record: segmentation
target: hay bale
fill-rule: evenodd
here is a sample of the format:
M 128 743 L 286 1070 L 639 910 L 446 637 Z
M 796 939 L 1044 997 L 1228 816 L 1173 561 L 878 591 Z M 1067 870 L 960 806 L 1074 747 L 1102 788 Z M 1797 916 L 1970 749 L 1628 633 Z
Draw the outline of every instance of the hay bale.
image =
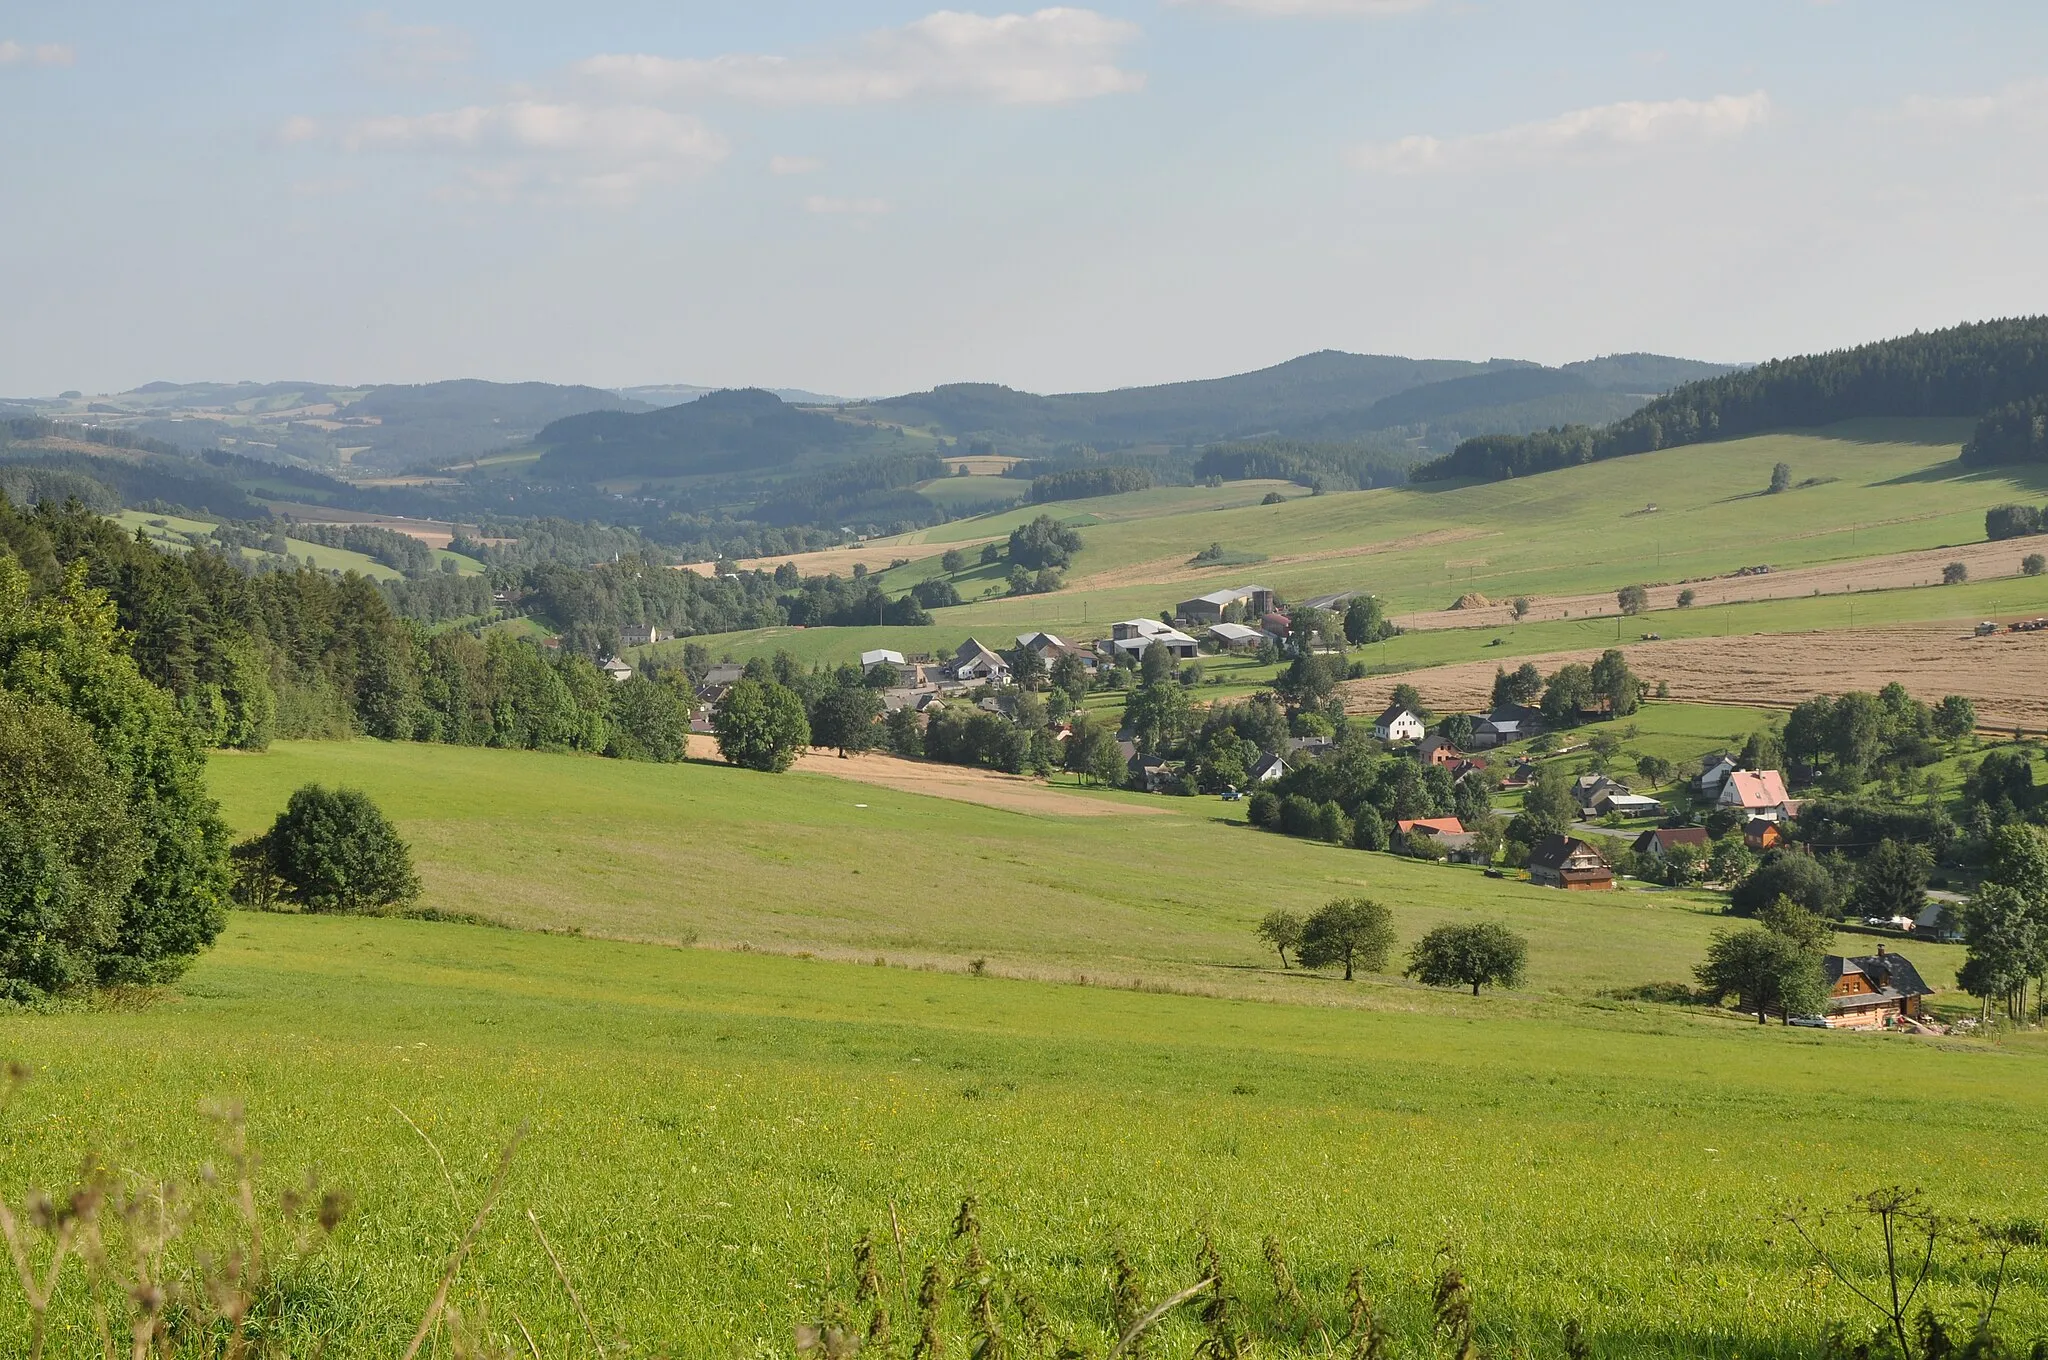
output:
M 1491 603 L 1483 594 L 1473 592 L 1462 595 L 1450 608 L 1460 610 L 1478 609 L 1490 607 Z

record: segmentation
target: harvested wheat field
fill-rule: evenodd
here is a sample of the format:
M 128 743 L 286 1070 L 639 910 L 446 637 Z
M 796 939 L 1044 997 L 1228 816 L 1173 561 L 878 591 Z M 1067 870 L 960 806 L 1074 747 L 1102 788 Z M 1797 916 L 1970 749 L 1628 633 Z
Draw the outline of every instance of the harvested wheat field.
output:
M 1845 592 L 1941 585 L 1946 564 L 1963 562 L 1971 580 L 1988 580 L 2021 575 L 2021 559 L 2032 550 L 2024 540 L 1982 543 L 1885 555 L 1755 575 L 1727 575 L 1702 580 L 1649 586 L 1650 610 L 1676 609 L 1681 590 L 1692 589 L 1696 606 L 1841 594 Z M 1514 622 L 1509 599 L 1478 607 L 1449 608 L 1397 616 L 1400 627 L 1421 631 L 1507 625 Z M 1614 592 L 1528 598 L 1532 607 L 1523 620 L 1530 622 L 1613 615 L 1620 611 Z
M 892 540 L 802 553 L 740 560 L 737 564 L 742 571 L 766 570 L 771 572 L 785 562 L 794 562 L 802 576 L 850 575 L 854 566 L 860 565 L 877 572 L 888 568 L 892 562 L 930 557 L 938 551 L 956 548 L 970 552 L 987 543 L 1007 541 L 1007 534 L 985 536 L 946 543 L 943 549 L 936 549 L 921 542 L 925 531 Z M 716 563 L 685 564 L 676 569 L 692 571 L 707 577 L 715 573 Z
M 1160 815 L 1170 809 L 1081 797 L 1032 778 L 961 766 L 906 760 L 890 755 L 871 753 L 841 758 L 826 750 L 810 749 L 799 755 L 794 769 L 898 790 L 1017 812 L 1083 817 L 1099 817 Z M 689 756 L 712 761 L 720 758 L 715 738 L 697 733 L 689 738 Z
M 1650 684 L 1667 683 L 1674 700 L 1787 708 L 1815 694 L 1877 689 L 1896 680 L 1916 697 L 1931 703 L 1952 692 L 1973 699 L 1984 728 L 2048 730 L 2048 632 L 1972 637 L 1952 626 L 1697 638 L 1620 644 L 1634 671 Z M 1396 681 L 1415 685 L 1425 703 L 1439 710 L 1482 710 L 1488 703 L 1497 662 L 1490 660 L 1430 668 L 1344 685 L 1347 711 L 1378 712 Z M 1547 674 L 1570 662 L 1592 663 L 1603 649 L 1584 649 L 1525 658 Z

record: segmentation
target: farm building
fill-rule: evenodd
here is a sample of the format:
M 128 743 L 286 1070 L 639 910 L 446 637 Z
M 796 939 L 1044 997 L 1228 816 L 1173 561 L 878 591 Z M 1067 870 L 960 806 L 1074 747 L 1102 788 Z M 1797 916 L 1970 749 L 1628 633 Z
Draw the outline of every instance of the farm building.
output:
M 1262 586 L 1246 585 L 1214 591 L 1179 603 L 1175 608 L 1176 617 L 1192 623 L 1217 623 L 1223 620 L 1225 610 L 1234 606 L 1238 608 L 1240 617 L 1263 615 L 1273 609 L 1276 602 L 1274 592 Z
M 1747 848 L 1759 852 L 1773 848 L 1784 842 L 1784 834 L 1778 822 L 1759 817 L 1748 820 L 1744 827 L 1744 841 Z
M 1374 737 L 1383 742 L 1406 741 L 1419 741 L 1424 737 L 1426 729 L 1421 717 L 1410 708 L 1400 705 L 1390 705 L 1374 722 Z
M 1831 1028 L 1877 1028 L 1896 1023 L 1897 1017 L 1919 1018 L 1923 1012 L 1922 998 L 1933 993 L 1910 962 L 1901 955 L 1890 953 L 1880 943 L 1876 955 L 1859 957 L 1829 956 L 1823 961 L 1830 990 L 1826 1019 Z
M 1536 734 L 1541 728 L 1540 716 L 1536 710 L 1510 708 L 1499 710 L 1475 722 L 1470 743 L 1474 749 L 1484 749 L 1521 740 Z
M 1780 773 L 1776 770 L 1756 772 L 1733 770 L 1728 773 L 1716 801 L 1719 806 L 1740 810 L 1753 819 L 1779 821 L 1791 816 L 1793 809 Z
M 1531 850 L 1528 866 L 1531 880 L 1538 884 L 1570 890 L 1607 890 L 1613 887 L 1613 870 L 1601 852 L 1584 840 L 1559 835 L 1548 837 Z
M 1427 765 L 1450 767 L 1460 762 L 1464 755 L 1448 740 L 1440 736 L 1425 737 L 1416 747 L 1414 753 L 1418 760 Z
M 864 670 L 872 669 L 875 665 L 886 663 L 901 669 L 907 664 L 905 656 L 900 652 L 887 649 L 876 649 L 862 652 L 859 658 L 860 667 Z
M 947 677 L 956 681 L 1001 681 L 1007 679 L 1010 669 L 1007 662 L 975 639 L 970 638 L 962 644 L 946 667 Z
M 1466 835 L 1462 822 L 1455 817 L 1430 818 L 1403 819 L 1397 821 L 1397 829 L 1404 836 L 1417 828 L 1422 828 L 1426 834 Z
M 1266 635 L 1260 630 L 1239 624 L 1219 623 L 1209 627 L 1207 637 L 1222 650 L 1231 651 L 1255 650 Z
M 623 683 L 632 678 L 634 670 L 630 664 L 616 657 L 609 657 L 598 667 L 615 682 Z
M 1625 817 L 1642 817 L 1659 815 L 1664 811 L 1663 804 L 1657 799 L 1623 790 L 1618 792 L 1609 790 L 1595 799 L 1589 810 L 1595 815 L 1604 816 L 1615 814 Z
M 1197 640 L 1182 631 L 1156 620 L 1136 619 L 1113 624 L 1111 637 L 1098 643 L 1098 649 L 1111 658 L 1121 654 L 1140 656 L 1149 645 L 1156 641 L 1177 659 L 1193 659 L 1200 652 Z
M 669 638 L 674 635 L 665 632 L 657 626 L 645 624 L 627 624 L 621 630 L 620 643 L 622 647 L 626 648 L 656 644 Z
M 1019 651 L 1030 651 L 1038 655 L 1048 669 L 1062 657 L 1070 655 L 1078 658 L 1086 670 L 1093 672 L 1097 666 L 1097 659 L 1095 655 L 1083 648 L 1069 644 L 1056 635 L 1041 631 L 1017 635 L 1016 644 Z
M 1704 853 L 1709 849 L 1710 842 L 1704 827 L 1680 827 L 1676 828 L 1657 828 L 1643 832 L 1631 846 L 1636 855 L 1661 860 L 1678 845 L 1689 845 Z

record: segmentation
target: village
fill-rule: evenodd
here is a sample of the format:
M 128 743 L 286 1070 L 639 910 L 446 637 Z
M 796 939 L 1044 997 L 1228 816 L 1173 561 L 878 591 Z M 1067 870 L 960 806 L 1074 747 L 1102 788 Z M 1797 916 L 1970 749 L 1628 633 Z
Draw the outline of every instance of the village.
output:
M 1484 712 L 1436 714 L 1405 684 L 1376 712 L 1347 711 L 1341 688 L 1359 688 L 1363 667 L 1346 661 L 1346 644 L 1385 626 L 1369 592 L 1339 592 L 1293 603 L 1267 587 L 1249 583 L 1181 600 L 1155 617 L 1120 620 L 1085 642 L 1041 630 L 1018 634 L 1004 647 L 971 636 L 944 657 L 871 648 L 837 669 L 842 681 L 873 692 L 873 727 L 855 743 L 908 758 L 951 759 L 1024 773 L 1072 772 L 1100 786 L 1153 795 L 1207 795 L 1246 804 L 1252 826 L 1443 864 L 1568 892 L 1715 890 L 1732 893 L 1788 860 L 1830 864 L 1843 890 L 1806 904 L 1881 940 L 1870 955 L 1826 954 L 1827 1002 L 1823 1014 L 1780 1016 L 1789 1024 L 1936 1032 L 1923 1001 L 1932 993 L 1896 942 L 1957 939 L 1954 893 L 1920 887 L 1858 916 L 1854 868 L 1797 832 L 1803 800 L 1790 794 L 1787 769 L 1754 758 L 1773 749 L 1702 752 L 1693 770 L 1646 758 L 1635 772 L 1610 772 L 1616 741 L 1606 726 L 1638 710 L 1648 687 L 1630 675 L 1544 676 L 1502 669 L 1493 706 Z M 1279 666 L 1277 678 L 1251 695 L 1196 705 L 1205 658 L 1253 657 Z M 710 733 L 714 708 L 735 683 L 773 670 L 761 659 L 710 663 L 697 676 L 693 732 Z M 1015 744 L 939 741 L 935 729 L 965 717 L 1017 733 Z M 1364 766 L 1373 792 L 1337 801 L 1329 787 Z M 621 638 L 622 649 L 661 639 L 641 629 Z M 633 673 L 623 662 L 607 664 L 616 679 Z M 1819 775 L 1809 764 L 1796 772 L 1808 784 Z

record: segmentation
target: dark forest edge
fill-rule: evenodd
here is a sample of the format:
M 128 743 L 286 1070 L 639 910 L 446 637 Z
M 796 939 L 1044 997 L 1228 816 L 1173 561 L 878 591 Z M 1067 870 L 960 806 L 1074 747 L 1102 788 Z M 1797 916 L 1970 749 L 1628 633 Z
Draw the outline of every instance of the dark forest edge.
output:
M 1979 467 L 2048 460 L 2048 317 L 2027 317 L 1968 324 L 1821 354 L 1788 358 L 1680 387 L 1605 427 L 1567 426 L 1529 435 L 1486 435 L 1463 442 L 1453 453 L 1415 468 L 1410 479 L 1417 482 L 1459 478 L 1499 480 L 1640 453 L 1786 428 L 1822 426 L 1856 418 L 1977 417 L 1977 430 L 1960 455 L 1964 467 Z

